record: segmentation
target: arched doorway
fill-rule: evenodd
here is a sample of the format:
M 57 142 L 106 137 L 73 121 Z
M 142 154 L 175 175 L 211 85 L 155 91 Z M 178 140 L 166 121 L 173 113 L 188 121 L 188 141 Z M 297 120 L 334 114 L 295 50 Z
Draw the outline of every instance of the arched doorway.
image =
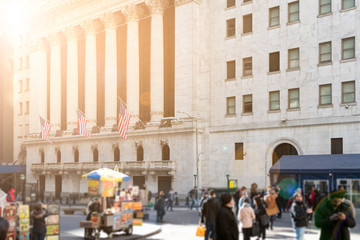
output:
M 272 165 L 273 165 L 284 155 L 298 155 L 298 153 L 295 147 L 292 145 L 288 143 L 283 143 L 279 145 L 274 149 L 272 156 Z

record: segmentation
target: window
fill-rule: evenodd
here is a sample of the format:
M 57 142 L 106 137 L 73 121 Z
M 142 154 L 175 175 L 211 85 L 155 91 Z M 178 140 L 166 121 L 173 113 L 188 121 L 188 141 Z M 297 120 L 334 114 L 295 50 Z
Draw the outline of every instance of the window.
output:
M 272 111 L 280 110 L 280 92 L 278 91 L 273 91 L 269 93 L 269 110 Z
M 77 163 L 79 162 L 79 152 L 77 148 L 74 153 L 74 162 Z
M 243 16 L 243 33 L 251 33 L 252 31 L 252 14 L 248 14 L 248 15 Z
M 170 149 L 168 145 L 166 143 L 162 148 L 162 160 L 170 160 Z
M 23 81 L 21 80 L 19 80 L 19 88 L 18 93 L 21 93 L 23 90 Z
M 19 103 L 19 114 L 17 115 L 22 115 L 23 113 L 23 103 Z
M 41 163 L 45 163 L 45 158 L 44 151 L 41 151 Z
M 227 64 L 227 79 L 232 79 L 236 77 L 236 64 L 234 63 L 237 63 L 233 60 L 234 61 L 228 61 Z
M 342 8 L 343 10 L 355 7 L 355 0 L 342 0 Z
M 280 62 L 280 57 L 279 52 L 273 52 L 275 53 L 270 53 L 269 56 L 269 72 L 273 72 L 278 71 L 281 69 L 279 68 Z
M 236 104 L 235 102 L 236 98 L 234 97 L 227 97 L 226 102 L 226 115 L 235 115 L 236 113 Z
M 235 6 L 235 0 L 227 0 L 227 8 L 229 8 Z
M 342 103 L 354 103 L 355 101 L 355 81 L 351 81 L 349 82 L 343 82 L 342 85 Z
M 319 104 L 320 106 L 327 105 L 331 105 L 332 103 L 332 89 L 331 84 L 326 84 L 324 85 L 320 85 L 319 88 Z
M 25 114 L 29 114 L 29 101 L 26 102 Z
M 243 58 L 243 76 L 251 76 L 252 74 L 252 57 L 247 57 L 249 58 Z
M 144 159 L 144 153 L 142 145 L 141 147 L 140 145 L 137 149 L 137 161 L 143 161 Z
M 331 12 L 331 0 L 319 0 L 319 15 L 321 15 L 326 14 Z
M 278 25 L 280 24 L 279 7 L 274 7 L 269 9 L 269 27 L 279 26 Z
M 235 20 L 234 18 L 232 19 L 227 20 L 226 25 L 227 23 L 227 35 L 225 36 L 230 37 L 235 36 Z
M 116 147 L 114 150 L 114 162 L 119 162 L 120 160 L 120 152 L 119 147 Z
M 295 2 L 289 3 L 288 6 L 288 23 L 290 23 L 294 22 L 299 21 L 299 2 L 297 1 Z
M 296 109 L 300 107 L 299 91 L 298 87 L 297 89 L 289 89 L 288 94 L 289 94 L 288 107 L 290 109 Z
M 235 143 L 235 160 L 243 160 L 244 158 L 243 143 L 241 142 L 239 143 Z
M 29 91 L 29 79 L 26 79 L 25 84 L 25 91 Z
M 244 95 L 243 98 L 243 113 L 252 113 L 252 95 Z
M 351 37 L 351 38 L 342 39 L 342 60 L 352 59 L 355 58 L 355 37 Z
M 295 49 L 290 49 L 288 52 L 288 68 L 290 69 L 299 68 L 299 48 L 293 48 Z
M 59 149 L 57 152 L 57 163 L 61 163 L 61 152 Z
M 319 44 L 319 63 L 327 63 L 332 61 L 331 50 L 331 42 L 324 42 Z
M 93 162 L 98 162 L 99 160 L 99 155 L 98 157 L 99 153 L 97 148 L 96 147 L 93 151 Z
M 331 154 L 343 154 L 343 139 L 341 138 L 331 138 Z

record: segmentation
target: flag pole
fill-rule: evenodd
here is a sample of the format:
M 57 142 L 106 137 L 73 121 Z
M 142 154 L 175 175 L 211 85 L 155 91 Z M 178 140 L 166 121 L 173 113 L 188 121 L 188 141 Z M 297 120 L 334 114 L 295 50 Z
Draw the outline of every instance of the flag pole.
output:
M 124 101 L 118 96 L 117 95 L 118 98 L 126 108 L 128 108 Z
M 51 123 L 48 119 L 47 119 L 43 117 L 39 114 L 40 117 L 46 121 L 47 121 L 47 123 L 51 126 L 56 127 L 52 124 Z
M 86 116 L 81 110 L 76 107 L 74 106 L 76 105 L 73 105 L 75 109 L 81 113 L 85 118 Z
M 124 104 L 127 109 L 127 106 L 123 100 L 118 96 L 118 98 L 122 103 L 123 104 Z M 141 123 L 145 128 L 146 126 L 143 122 L 138 116 L 137 118 Z

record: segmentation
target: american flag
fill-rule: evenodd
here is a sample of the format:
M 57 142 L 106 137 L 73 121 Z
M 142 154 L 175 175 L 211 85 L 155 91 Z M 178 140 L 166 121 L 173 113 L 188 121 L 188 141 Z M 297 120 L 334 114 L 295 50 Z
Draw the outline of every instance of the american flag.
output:
M 90 138 L 90 134 L 87 132 L 86 127 L 87 121 L 84 115 L 78 110 L 77 109 L 78 123 L 78 131 L 80 135 L 86 136 Z
M 119 120 L 118 127 L 118 133 L 123 137 L 126 139 L 127 139 L 127 133 L 130 119 L 130 115 L 128 111 L 126 109 L 124 105 L 120 102 Z
M 51 143 L 50 139 L 49 138 L 49 134 L 51 126 L 48 121 L 47 121 L 40 116 L 39 115 L 41 127 L 41 137 L 42 139 L 47 141 Z

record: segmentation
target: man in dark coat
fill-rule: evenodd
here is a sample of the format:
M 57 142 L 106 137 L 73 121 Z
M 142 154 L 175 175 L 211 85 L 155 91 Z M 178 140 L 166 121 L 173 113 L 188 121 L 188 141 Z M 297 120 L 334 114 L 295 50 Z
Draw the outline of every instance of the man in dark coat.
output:
M 6 240 L 7 234 L 9 227 L 9 222 L 4 218 L 0 217 L 0 240 Z
M 33 220 L 33 225 L 32 232 L 33 240 L 43 240 L 45 239 L 46 229 L 45 218 L 50 215 L 49 214 L 47 210 L 43 207 L 42 203 L 38 203 L 35 207 L 33 213 L 32 211 L 31 216 Z
M 201 223 L 202 225 L 205 221 L 206 230 L 205 235 L 205 240 L 209 240 L 210 234 L 212 234 L 212 240 L 216 240 L 216 217 L 218 213 L 219 207 L 218 203 L 216 200 L 216 192 L 213 190 L 210 191 L 210 196 L 204 203 L 202 209 L 201 219 Z
M 315 225 L 321 229 L 320 240 L 350 240 L 350 234 L 348 228 L 353 228 L 356 224 L 354 217 L 352 213 L 350 205 L 343 202 L 343 192 L 334 192 L 330 194 L 330 199 L 323 202 L 315 212 Z
M 291 218 L 293 227 L 295 231 L 296 236 L 295 237 L 296 240 L 302 240 L 304 237 L 305 232 L 306 228 L 308 225 L 308 214 L 312 214 L 312 209 L 310 208 L 307 209 L 303 201 L 303 199 L 302 194 L 298 193 L 296 193 L 294 200 L 295 198 L 295 200 L 292 205 L 290 211 Z
M 232 209 L 234 201 L 231 194 L 229 193 L 223 193 L 221 196 L 221 206 L 218 213 L 216 220 L 216 237 L 217 239 L 226 240 L 238 240 L 239 238 L 239 232 L 238 225 L 233 212 Z

